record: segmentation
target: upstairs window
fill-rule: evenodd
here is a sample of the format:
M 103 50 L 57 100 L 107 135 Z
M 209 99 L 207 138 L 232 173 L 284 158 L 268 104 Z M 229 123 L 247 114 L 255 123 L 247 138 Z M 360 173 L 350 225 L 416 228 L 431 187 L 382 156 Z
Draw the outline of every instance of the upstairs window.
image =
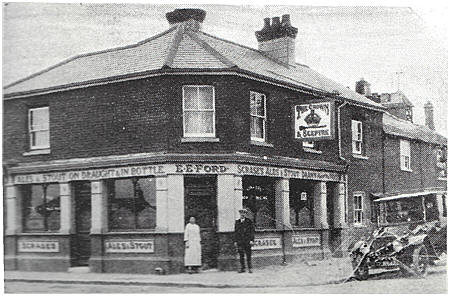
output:
M 264 142 L 266 139 L 266 96 L 263 94 L 251 91 L 250 94 L 250 104 L 251 126 L 251 140 L 260 141 Z
M 41 107 L 39 108 L 35 108 L 29 109 L 28 114 L 28 131 L 29 135 L 30 149 L 45 149 L 50 147 L 49 121 L 49 107 Z
M 354 213 L 354 224 L 359 224 L 359 225 L 363 224 L 363 205 L 364 193 L 362 192 L 357 192 L 359 193 L 354 193 L 353 197 Z
M 400 164 L 401 170 L 410 171 L 411 171 L 411 167 L 410 148 L 410 142 L 406 140 L 400 140 Z
M 215 100 L 214 87 L 210 86 L 183 86 L 183 115 L 184 137 L 215 137 Z
M 362 121 L 353 120 L 351 121 L 352 127 L 352 153 L 355 154 L 361 155 L 362 153 L 363 140 Z
M 437 153 L 437 164 L 438 177 L 442 179 L 445 179 L 447 176 L 447 152 L 445 148 L 441 147 L 442 148 L 438 148 Z

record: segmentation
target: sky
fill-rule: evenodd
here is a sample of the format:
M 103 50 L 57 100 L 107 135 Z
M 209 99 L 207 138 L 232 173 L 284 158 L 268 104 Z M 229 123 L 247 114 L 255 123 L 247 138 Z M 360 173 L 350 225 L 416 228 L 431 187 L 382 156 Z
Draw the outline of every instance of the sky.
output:
M 447 135 L 448 52 L 447 23 L 442 21 L 448 17 L 447 8 L 433 6 L 411 7 L 314 6 L 208 5 L 94 4 L 9 3 L 3 5 L 3 86 L 75 55 L 135 43 L 170 28 L 164 14 L 176 8 L 196 7 L 203 8 L 207 13 L 202 30 L 213 35 L 254 48 L 258 47 L 254 32 L 263 28 L 263 18 L 291 14 L 291 24 L 299 29 L 296 41 L 296 62 L 305 64 L 332 79 L 353 89 L 356 81 L 362 78 L 370 82 L 372 91 L 378 93 L 402 91 L 414 105 L 414 123 L 424 124 L 423 105 L 430 100 L 435 107 L 435 129 L 442 134 Z

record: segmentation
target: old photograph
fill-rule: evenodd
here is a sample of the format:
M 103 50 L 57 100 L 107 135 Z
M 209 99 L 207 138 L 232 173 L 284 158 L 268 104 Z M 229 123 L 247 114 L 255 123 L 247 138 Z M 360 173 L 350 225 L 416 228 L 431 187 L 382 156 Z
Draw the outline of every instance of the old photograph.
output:
M 378 294 L 447 293 L 447 128 L 448 64 L 447 7 L 435 5 L 423 6 L 331 6 L 256 4 L 227 4 L 93 3 L 3 2 L 2 133 L 4 293 L 287 293 Z

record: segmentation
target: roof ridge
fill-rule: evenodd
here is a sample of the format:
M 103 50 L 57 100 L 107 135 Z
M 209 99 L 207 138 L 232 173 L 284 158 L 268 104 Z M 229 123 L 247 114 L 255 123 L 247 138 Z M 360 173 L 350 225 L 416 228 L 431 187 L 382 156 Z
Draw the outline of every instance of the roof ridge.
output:
M 183 29 L 181 26 L 177 26 L 177 30 L 173 38 L 172 42 L 165 60 L 163 64 L 163 67 L 171 67 L 180 44 L 183 36 L 184 34 Z
M 123 46 L 116 47 L 97 51 L 86 53 L 76 55 L 68 58 L 58 63 L 20 79 L 9 84 L 2 88 L 6 89 L 13 86 L 33 78 L 63 65 L 80 58 L 85 57 L 91 56 L 104 53 L 117 51 L 130 48 L 136 47 L 144 44 L 160 37 L 171 32 L 176 29 L 176 25 L 163 32 L 135 43 Z
M 284 66 L 289 67 L 296 66 L 282 62 L 259 50 L 251 47 L 240 44 L 226 39 L 221 38 L 205 32 L 201 31 L 198 32 L 201 33 L 207 36 L 218 40 L 221 41 L 232 44 L 236 46 L 244 48 L 255 52 L 258 53 L 264 57 L 276 63 Z
M 237 67 L 237 65 L 230 61 L 230 60 L 220 53 L 205 41 L 198 37 L 197 33 L 191 32 L 187 32 L 186 34 L 199 45 L 207 51 L 218 59 L 227 66 L 230 67 Z

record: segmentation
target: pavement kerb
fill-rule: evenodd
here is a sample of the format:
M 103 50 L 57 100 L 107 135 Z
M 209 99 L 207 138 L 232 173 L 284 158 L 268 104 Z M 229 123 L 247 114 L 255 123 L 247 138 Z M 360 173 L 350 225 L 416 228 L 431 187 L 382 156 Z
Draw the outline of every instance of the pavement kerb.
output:
M 18 278 L 5 278 L 3 282 L 17 282 L 40 283 L 67 284 L 79 284 L 102 285 L 119 285 L 142 286 L 153 286 L 176 287 L 210 288 L 260 288 L 283 287 L 293 287 L 316 286 L 331 284 L 337 284 L 345 280 L 344 279 L 340 280 L 325 281 L 321 283 L 306 283 L 295 285 L 297 284 L 269 285 L 251 285 L 243 284 L 239 285 L 225 284 L 209 284 L 186 282 L 161 282 L 139 281 L 122 281 L 92 280 L 72 280 L 38 279 L 34 279 L 22 278 L 16 277 Z

